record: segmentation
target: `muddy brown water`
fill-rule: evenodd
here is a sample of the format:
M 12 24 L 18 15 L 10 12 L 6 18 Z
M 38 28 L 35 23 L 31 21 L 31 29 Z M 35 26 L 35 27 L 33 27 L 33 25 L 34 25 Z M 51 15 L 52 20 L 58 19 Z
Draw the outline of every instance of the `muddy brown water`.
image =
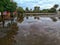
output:
M 19 28 L 17 32 L 16 30 L 17 33 L 15 35 L 9 36 L 5 36 L 10 38 L 5 38 L 4 40 L 4 37 L 2 42 L 5 42 L 3 41 L 7 40 L 7 42 L 6 45 L 8 45 L 7 43 L 9 43 L 9 45 L 55 45 L 60 45 L 60 19 L 57 17 L 53 18 L 47 17 L 26 17 L 22 18 L 22 21 L 21 22 L 17 22 L 18 28 Z M 11 41 L 8 42 L 9 39 Z M 1 40 L 0 43 L 1 45 Z M 3 44 L 3 45 L 4 45 L 5 44 Z

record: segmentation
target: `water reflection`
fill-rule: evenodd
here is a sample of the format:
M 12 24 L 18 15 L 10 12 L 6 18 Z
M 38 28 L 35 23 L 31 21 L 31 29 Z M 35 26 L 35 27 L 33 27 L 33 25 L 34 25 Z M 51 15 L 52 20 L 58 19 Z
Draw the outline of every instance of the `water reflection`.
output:
M 18 18 L 18 22 L 22 23 L 24 19 L 24 16 L 22 15 L 21 14 Z
M 33 18 L 36 19 L 36 17 Z
M 58 25 L 56 24 L 50 23 L 53 22 L 53 21 L 57 23 L 56 21 L 58 20 L 55 17 L 45 17 L 45 18 L 44 17 L 36 17 L 36 16 L 32 17 L 29 16 L 29 17 L 23 17 L 23 15 L 20 15 L 18 19 L 18 22 L 20 22 L 19 24 L 21 24 L 21 25 L 19 25 L 19 30 L 16 30 L 16 27 L 15 27 L 16 25 L 13 26 L 11 27 L 13 30 L 10 30 L 6 32 L 3 32 L 6 33 L 6 36 L 2 38 L 0 38 L 0 45 L 57 45 L 60 44 L 60 42 L 58 42 L 58 38 L 56 37 L 56 34 L 58 36 L 58 33 L 59 31 L 58 30 L 60 30 L 60 25 L 59 24 L 60 24 L 60 21 Z M 29 21 L 32 22 L 32 24 L 26 24 L 27 22 L 29 22 Z M 26 23 L 23 24 L 21 24 L 23 21 L 26 21 Z M 38 22 L 38 21 L 41 21 L 41 22 Z M 37 22 L 36 24 L 34 22 Z M 18 34 L 17 34 L 17 31 L 18 31 Z M 28 21 L 25 20 L 27 19 Z M 15 38 L 16 35 L 16 38 Z M 17 39 L 17 42 L 16 42 Z M 37 21 L 36 20 L 37 19 Z M 52 19 L 52 21 L 51 20 Z M 25 24 L 25 25 L 24 25 Z M 52 25 L 53 24 L 53 25 Z M 10 26 L 10 25 L 9 25 Z M 1 28 L 0 28 L 1 29 Z M 16 34 L 17 34 L 17 35 Z
M 23 23 L 27 22 L 25 23 L 31 22 L 32 23 L 38 21 L 38 22 L 42 21 L 45 22 L 43 21 L 48 22 L 50 22 L 48 21 L 53 22 L 54 22 L 58 21 L 57 17 L 45 17 L 35 16 L 31 16 L 23 17 L 22 15 L 18 18 L 18 22 Z
M 18 31 L 18 27 L 15 26 L 12 26 L 11 28 L 6 28 L 4 29 L 3 27 L 3 30 L 0 31 L 0 32 L 2 32 L 2 35 L 4 33 L 6 34 L 4 37 L 1 38 L 0 36 L 0 45 L 15 45 L 16 44 L 16 40 L 14 39 L 15 37 L 14 37 L 17 34 L 17 31 Z M 6 29 L 6 30 L 5 29 Z M 5 31 L 5 32 L 4 32 Z
M 30 18 L 28 17 L 27 15 L 26 19 Z
M 60 20 L 60 17 L 58 17 L 59 18 Z
M 38 17 L 34 17 L 34 19 L 39 19 L 37 20 L 41 19 Z
M 60 29 L 60 25 L 59 28 L 58 27 L 56 27 L 56 24 L 53 24 L 54 23 L 50 24 L 50 22 L 49 23 L 50 25 L 47 25 L 47 23 L 44 22 L 44 23 L 41 22 L 33 23 L 33 24 L 22 25 L 22 26 L 20 24 L 19 29 L 21 29 L 19 30 L 19 33 L 16 39 L 18 39 L 18 41 L 17 41 L 17 45 L 59 45 L 60 44 L 60 39 L 58 39 L 58 36 L 59 36 L 59 31 L 58 31 Z M 48 18 L 47 18 L 48 19 Z M 46 20 L 46 19 L 45 19 Z M 45 24 L 44 24 L 45 23 Z M 60 38 L 60 37 L 59 38 Z
M 37 20 L 41 19 L 38 17 L 34 17 L 34 19 L 39 19 Z
M 50 17 L 54 23 L 55 22 L 57 21 L 56 17 Z

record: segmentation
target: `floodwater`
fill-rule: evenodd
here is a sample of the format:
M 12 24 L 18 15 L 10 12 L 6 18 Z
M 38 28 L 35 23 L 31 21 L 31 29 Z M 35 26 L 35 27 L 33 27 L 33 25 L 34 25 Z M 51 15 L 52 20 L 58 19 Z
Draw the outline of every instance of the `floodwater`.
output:
M 18 30 L 14 32 L 14 34 L 13 35 L 8 34 L 7 36 L 5 36 L 5 38 L 4 37 L 1 39 L 0 40 L 2 40 L 2 42 L 0 41 L 0 44 L 2 44 L 2 45 L 6 44 L 5 45 L 60 45 L 60 18 L 59 17 L 38 17 L 38 16 L 36 17 L 37 16 L 21 17 L 21 19 L 17 22 Z M 5 44 L 5 41 L 7 41 L 7 43 Z M 15 22 L 17 21 L 15 20 Z M 4 44 L 2 44 L 3 42 Z M 10 41 L 8 42 L 8 41 Z M 3 34 L 2 35 L 3 35 Z M 9 35 L 10 35 L 10 36 Z

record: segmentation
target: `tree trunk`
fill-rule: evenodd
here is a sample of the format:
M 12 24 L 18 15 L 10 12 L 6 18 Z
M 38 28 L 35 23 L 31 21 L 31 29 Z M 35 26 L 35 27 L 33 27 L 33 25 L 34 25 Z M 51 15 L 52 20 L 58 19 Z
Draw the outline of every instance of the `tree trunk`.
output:
M 21 13 L 17 12 L 17 21 L 18 19 L 20 14 Z
M 12 11 L 10 15 L 11 19 L 11 25 L 13 22 L 13 13 Z
M 4 22 L 3 12 L 1 12 L 2 22 L 3 27 L 4 29 L 5 20 Z

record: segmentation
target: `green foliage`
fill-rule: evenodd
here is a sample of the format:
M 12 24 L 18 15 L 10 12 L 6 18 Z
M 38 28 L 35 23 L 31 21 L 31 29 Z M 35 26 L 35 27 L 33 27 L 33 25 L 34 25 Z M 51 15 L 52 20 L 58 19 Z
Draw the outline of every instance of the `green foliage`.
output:
M 0 12 L 7 11 L 15 11 L 17 6 L 15 2 L 10 2 L 10 0 L 0 0 Z
M 26 7 L 25 12 L 28 13 L 56 13 L 56 9 L 57 9 L 59 5 L 57 4 L 54 5 L 54 6 L 49 9 L 45 9 L 41 10 L 38 8 L 41 8 L 37 6 L 33 8 L 35 9 L 33 10 L 31 9 L 30 11 L 28 7 Z M 32 11 L 31 12 L 31 10 L 32 10 Z
M 18 7 L 17 10 L 18 13 L 23 13 L 24 11 L 25 10 L 21 7 Z
M 39 10 L 33 10 L 33 12 L 38 13 L 41 11 Z
M 26 6 L 25 12 L 29 12 L 29 8 L 27 7 Z
M 0 0 L 0 12 L 2 13 L 1 17 L 2 17 L 3 26 L 4 28 L 4 24 L 3 13 L 5 11 L 14 12 L 15 11 L 17 6 L 15 2 L 10 2 L 10 0 Z
M 59 5 L 57 4 L 56 4 L 48 11 L 51 13 L 56 13 L 56 9 L 57 9 Z
M 2 1 L 0 1 L 0 11 L 1 13 L 4 9 Z
M 56 4 L 54 6 L 55 9 L 59 7 L 58 6 L 60 5 Z
M 42 12 L 44 13 L 48 13 L 49 9 L 43 9 Z
M 56 11 L 56 9 L 54 8 L 52 8 L 48 11 L 51 13 L 55 13 Z
M 15 2 L 11 2 L 6 6 L 6 10 L 12 12 L 14 12 L 16 10 L 17 4 Z
M 5 11 L 6 8 L 10 1 L 11 0 L 0 0 L 0 12 L 1 12 Z
M 39 13 L 40 11 L 40 7 L 39 6 L 35 6 L 33 12 Z

